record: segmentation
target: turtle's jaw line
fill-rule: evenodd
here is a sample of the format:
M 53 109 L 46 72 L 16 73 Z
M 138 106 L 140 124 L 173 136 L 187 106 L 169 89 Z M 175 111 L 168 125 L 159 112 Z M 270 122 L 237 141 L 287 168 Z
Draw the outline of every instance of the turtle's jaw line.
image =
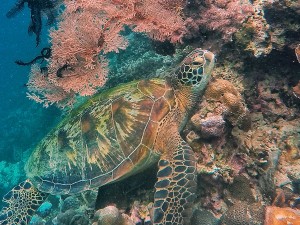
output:
M 204 55 L 205 59 L 205 63 L 207 64 L 204 71 L 205 73 L 205 75 L 209 75 L 209 77 L 211 73 L 215 63 L 215 56 L 212 52 L 206 51 L 205 51 Z
M 204 55 L 206 59 L 210 61 L 210 62 L 214 62 L 215 60 L 215 56 L 212 52 L 206 51 L 205 51 Z

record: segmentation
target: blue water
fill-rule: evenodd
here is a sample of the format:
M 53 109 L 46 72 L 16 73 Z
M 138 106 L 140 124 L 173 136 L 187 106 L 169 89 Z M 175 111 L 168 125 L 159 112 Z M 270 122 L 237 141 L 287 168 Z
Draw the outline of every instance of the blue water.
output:
M 59 115 L 59 111 L 53 107 L 46 109 L 31 100 L 27 99 L 26 94 L 27 88 L 24 86 L 28 80 L 30 67 L 19 66 L 13 62 L 17 60 L 29 61 L 38 55 L 43 47 L 49 46 L 46 34 L 46 30 L 44 26 L 40 45 L 36 48 L 35 35 L 29 36 L 27 31 L 30 19 L 30 14 L 27 6 L 17 15 L 13 18 L 7 19 L 6 14 L 14 5 L 18 1 L 12 0 L 4 0 L 0 8 L 0 23 L 1 27 L 0 38 L 0 52 L 1 56 L 0 61 L 0 136 L 0 163 L 5 161 L 11 164 L 15 164 L 19 161 L 23 162 L 28 154 L 33 147 L 54 125 Z M 7 174 L 3 174 L 0 167 L 0 177 L 1 183 L 7 183 Z M 2 197 L 3 187 L 0 185 L 0 194 Z

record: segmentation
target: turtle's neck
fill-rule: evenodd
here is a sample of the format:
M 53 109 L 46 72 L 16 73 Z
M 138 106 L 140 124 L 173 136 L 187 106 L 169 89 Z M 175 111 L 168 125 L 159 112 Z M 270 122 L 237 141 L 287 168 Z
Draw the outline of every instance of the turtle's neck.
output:
M 169 77 L 165 80 L 167 80 L 167 84 L 171 86 L 173 89 L 176 96 L 176 97 L 180 103 L 180 107 L 182 107 L 182 110 L 187 113 L 192 112 L 196 105 L 200 100 L 200 99 L 204 92 L 205 87 L 188 85 L 181 84 L 177 79 L 173 78 L 174 76 L 173 77 Z

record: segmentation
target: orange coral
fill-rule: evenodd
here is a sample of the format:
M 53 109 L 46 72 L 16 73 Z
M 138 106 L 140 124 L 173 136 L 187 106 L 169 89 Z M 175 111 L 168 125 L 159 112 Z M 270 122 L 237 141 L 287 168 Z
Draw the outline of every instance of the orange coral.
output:
M 300 210 L 298 210 L 286 207 L 287 208 L 281 208 L 273 206 L 268 206 L 266 209 L 265 225 L 300 225 Z
M 238 91 L 233 84 L 226 80 L 220 79 L 216 79 L 210 83 L 205 92 L 205 96 L 208 101 L 217 102 L 221 103 L 221 106 L 215 110 L 219 111 L 219 113 L 224 115 L 233 125 L 239 125 L 243 129 L 248 131 L 251 127 L 251 122 L 248 110 L 245 106 L 243 99 L 241 95 Z
M 207 88 L 205 95 L 209 98 L 216 99 L 220 99 L 225 92 L 234 94 L 235 96 L 239 95 L 239 93 L 233 85 L 232 83 L 226 80 L 220 79 L 215 79 L 215 80 L 211 82 Z

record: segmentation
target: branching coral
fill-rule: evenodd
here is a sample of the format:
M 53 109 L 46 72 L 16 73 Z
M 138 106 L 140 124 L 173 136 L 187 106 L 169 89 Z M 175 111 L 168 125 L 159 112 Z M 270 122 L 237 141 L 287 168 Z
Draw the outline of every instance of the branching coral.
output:
M 152 38 L 156 40 L 169 40 L 174 43 L 182 40 L 183 35 L 187 32 L 180 14 L 180 12 L 186 1 L 179 0 L 169 4 L 168 0 L 155 1 L 151 0 L 143 1 L 134 0 L 120 1 L 116 0 L 112 1 L 105 0 L 89 1 L 85 0 L 75 1 L 65 0 L 65 9 L 61 16 L 58 29 L 52 29 L 50 34 L 52 45 L 52 54 L 49 62 L 48 73 L 40 78 L 35 68 L 33 71 L 29 82 L 30 90 L 34 94 L 29 94 L 30 98 L 44 103 L 45 107 L 53 103 L 64 105 L 73 101 L 75 94 L 84 96 L 94 94 L 98 87 L 103 86 L 106 81 L 107 73 L 107 62 L 103 55 L 99 56 L 100 53 L 116 52 L 127 47 L 127 40 L 120 33 L 126 25 L 136 32 L 145 32 Z

